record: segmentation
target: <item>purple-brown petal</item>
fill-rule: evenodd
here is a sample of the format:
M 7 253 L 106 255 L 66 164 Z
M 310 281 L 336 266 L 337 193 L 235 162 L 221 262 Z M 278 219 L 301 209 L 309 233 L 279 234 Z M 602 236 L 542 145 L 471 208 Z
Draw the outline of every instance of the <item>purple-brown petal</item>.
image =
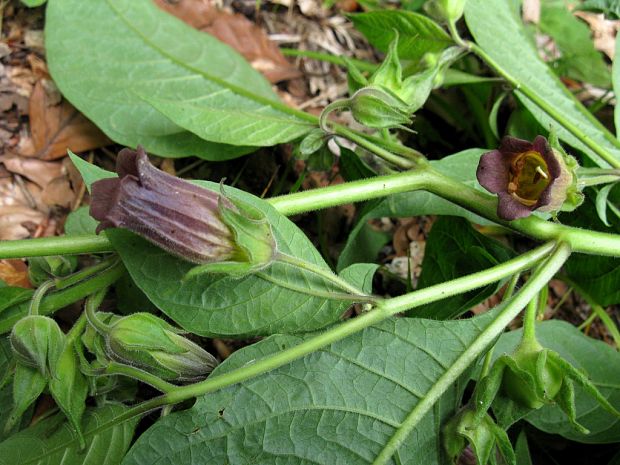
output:
M 91 215 L 101 222 L 96 232 L 111 227 L 120 227 L 128 229 L 145 238 L 167 251 L 195 263 L 207 263 L 232 259 L 237 251 L 231 231 L 220 217 L 217 193 L 197 186 L 163 172 L 151 165 L 144 150 L 140 146 L 136 152 L 126 149 L 120 152 L 117 161 L 117 169 L 121 178 L 100 180 L 94 183 L 92 189 Z
M 479 162 L 476 174 L 478 181 L 484 188 L 493 193 L 506 192 L 509 179 L 509 161 L 499 150 L 493 150 L 482 155 Z
M 507 192 L 500 192 L 498 195 L 498 204 L 497 213 L 500 218 L 507 221 L 510 221 L 529 216 L 531 213 L 533 208 L 524 205 Z
M 533 145 L 531 142 L 521 139 L 509 136 L 504 136 L 501 141 L 498 150 L 506 156 L 523 153 L 528 151 L 533 150 Z

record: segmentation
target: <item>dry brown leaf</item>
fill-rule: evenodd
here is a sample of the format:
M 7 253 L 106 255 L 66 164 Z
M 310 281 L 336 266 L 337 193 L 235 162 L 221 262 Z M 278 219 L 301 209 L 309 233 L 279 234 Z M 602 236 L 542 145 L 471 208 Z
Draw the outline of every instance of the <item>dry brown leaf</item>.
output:
M 577 11 L 574 14 L 588 23 L 593 33 L 594 45 L 596 49 L 603 52 L 612 60 L 614 59 L 615 45 L 615 39 L 617 31 L 620 31 L 620 20 L 606 20 L 603 14 L 598 14 L 582 11 Z
M 29 229 L 23 225 L 26 223 L 39 224 L 45 220 L 46 215 L 38 211 L 23 205 L 16 205 L 14 206 L 0 206 L 0 240 L 14 240 L 27 238 L 31 237 L 31 233 Z
M 59 94 L 54 86 L 48 80 L 40 79 L 35 85 L 30 98 L 29 107 L 30 123 L 32 138 L 32 148 L 25 143 L 20 145 L 20 155 L 36 157 L 45 160 L 53 160 L 65 156 L 68 149 L 78 153 L 110 144 L 109 139 L 91 122 L 87 119 L 67 101 L 63 101 L 58 105 Z
M 259 27 L 242 15 L 218 10 L 213 2 L 205 0 L 181 0 L 171 3 L 165 0 L 154 0 L 157 5 L 164 10 L 174 15 L 196 29 L 207 32 L 233 48 L 246 58 L 256 70 L 260 72 L 272 83 L 299 77 L 301 76 L 301 72 L 291 65 L 282 54 L 276 44 L 270 41 L 264 30 Z
M 28 277 L 27 265 L 22 260 L 0 260 L 0 280 L 4 281 L 7 285 L 26 288 L 31 288 L 32 286 Z
M 0 160 L 9 172 L 20 175 L 34 182 L 42 188 L 44 188 L 54 179 L 66 173 L 61 162 L 42 161 L 35 159 L 16 156 L 4 156 Z

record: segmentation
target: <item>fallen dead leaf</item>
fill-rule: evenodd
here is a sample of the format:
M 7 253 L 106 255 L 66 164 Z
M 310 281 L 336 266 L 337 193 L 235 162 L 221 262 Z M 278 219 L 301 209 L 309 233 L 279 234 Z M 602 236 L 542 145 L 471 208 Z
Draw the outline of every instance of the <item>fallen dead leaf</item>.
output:
M 26 264 L 20 260 L 0 260 L 0 280 L 4 281 L 7 285 L 25 288 L 31 288 L 32 286 L 28 277 L 28 272 Z
M 32 137 L 32 144 L 29 148 L 27 141 L 20 143 L 20 155 L 34 157 L 44 160 L 53 160 L 65 156 L 68 149 L 78 153 L 110 144 L 110 140 L 91 122 L 87 119 L 67 101 L 61 101 L 60 93 L 50 80 L 40 79 L 35 85 L 30 98 L 29 107 L 30 125 Z
M 522 7 L 522 16 L 524 21 L 533 23 L 534 24 L 538 24 L 540 21 L 541 7 L 540 0 L 524 0 Z
M 291 65 L 282 54 L 276 44 L 269 40 L 268 36 L 262 29 L 242 15 L 229 13 L 218 9 L 213 1 L 203 0 L 180 0 L 173 3 L 166 0 L 154 0 L 159 7 L 197 29 L 209 33 L 236 50 L 248 60 L 256 70 L 260 72 L 272 83 L 300 77 L 302 73 Z
M 588 23 L 592 31 L 594 41 L 594 45 L 596 49 L 603 52 L 613 61 L 615 50 L 615 38 L 618 31 L 620 31 L 620 20 L 611 20 L 605 19 L 604 15 L 583 11 L 578 11 L 573 14 Z

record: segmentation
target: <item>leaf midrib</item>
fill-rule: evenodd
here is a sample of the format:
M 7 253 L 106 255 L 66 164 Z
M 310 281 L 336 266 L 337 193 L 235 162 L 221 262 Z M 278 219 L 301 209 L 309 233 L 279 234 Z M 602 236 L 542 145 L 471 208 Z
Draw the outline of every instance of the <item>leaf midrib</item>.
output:
M 195 68 L 191 64 L 180 61 L 175 57 L 159 47 L 151 41 L 128 21 L 126 17 L 108 0 L 105 1 L 107 5 L 126 26 L 130 30 L 139 37 L 141 38 L 144 43 L 175 64 L 219 85 L 230 90 L 235 93 L 249 99 L 264 105 L 270 106 L 275 109 L 315 124 L 318 124 L 318 118 L 305 112 L 294 109 L 277 100 L 272 100 L 250 92 L 236 85 L 219 78 L 206 73 L 202 70 Z

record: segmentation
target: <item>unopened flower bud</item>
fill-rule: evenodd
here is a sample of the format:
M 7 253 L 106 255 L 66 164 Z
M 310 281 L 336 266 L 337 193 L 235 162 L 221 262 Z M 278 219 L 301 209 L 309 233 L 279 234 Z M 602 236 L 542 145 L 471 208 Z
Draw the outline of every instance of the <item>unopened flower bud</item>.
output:
M 411 112 L 409 106 L 397 96 L 388 90 L 377 87 L 370 86 L 362 88 L 351 97 L 349 105 L 353 116 L 358 122 L 366 126 L 379 129 L 386 128 L 398 127 L 402 129 L 404 125 L 411 124 Z
M 18 362 L 25 366 L 37 369 L 40 374 L 48 378 L 54 374 L 56 365 L 63 351 L 65 340 L 65 335 L 54 320 L 46 316 L 32 315 L 21 319 L 14 325 L 10 337 L 10 341 L 13 352 Z
M 149 313 L 137 313 L 121 318 L 111 325 L 109 332 L 105 334 L 107 355 L 113 360 L 142 369 L 164 380 L 192 381 L 203 378 L 217 365 L 217 361 L 213 356 L 196 344 L 180 335 L 181 331 L 175 328 L 163 320 Z
M 463 16 L 466 0 L 432 0 L 426 3 L 425 8 L 428 13 L 439 20 L 449 22 L 456 22 Z

